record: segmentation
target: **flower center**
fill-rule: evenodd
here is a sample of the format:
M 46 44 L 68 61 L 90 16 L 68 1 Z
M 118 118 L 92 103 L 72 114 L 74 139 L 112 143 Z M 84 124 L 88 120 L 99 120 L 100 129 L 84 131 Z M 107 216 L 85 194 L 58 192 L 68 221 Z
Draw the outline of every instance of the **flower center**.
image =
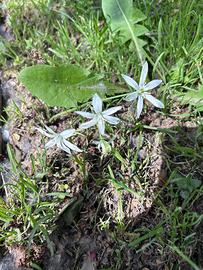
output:
M 139 90 L 139 93 L 142 94 L 145 92 L 144 86 L 143 88 L 142 86 Z
M 96 114 L 96 117 L 97 121 L 100 121 L 103 117 L 102 113 L 100 112 Z

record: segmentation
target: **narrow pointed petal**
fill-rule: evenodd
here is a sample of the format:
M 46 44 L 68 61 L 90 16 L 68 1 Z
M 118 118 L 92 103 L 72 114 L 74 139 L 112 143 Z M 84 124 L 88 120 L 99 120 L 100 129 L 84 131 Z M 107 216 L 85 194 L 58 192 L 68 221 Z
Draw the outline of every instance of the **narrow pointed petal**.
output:
M 92 104 L 93 108 L 95 112 L 95 113 L 102 112 L 102 105 L 103 103 L 101 98 L 96 94 L 93 96 Z
M 71 151 L 70 150 L 63 142 L 63 140 L 61 140 L 57 142 L 57 146 L 61 149 L 66 152 L 70 155 L 71 155 Z
M 145 83 L 148 72 L 148 64 L 149 63 L 145 62 L 142 68 L 141 74 L 140 78 L 139 87 L 143 87 Z
M 149 94 L 144 94 L 144 97 L 151 103 L 156 107 L 160 108 L 164 108 L 164 104 L 162 102 L 151 95 Z
M 64 130 L 64 131 L 60 133 L 60 137 L 61 135 L 64 139 L 70 137 L 74 135 L 75 131 L 75 129 L 66 129 L 68 130 Z
M 45 144 L 45 148 L 49 148 L 53 147 L 56 143 L 56 138 L 50 140 Z
M 102 119 L 100 119 L 98 123 L 99 134 L 100 133 L 102 135 L 104 135 L 105 131 L 105 121 Z
M 90 128 L 91 127 L 97 124 L 97 121 L 94 119 L 91 120 L 80 125 L 79 128 L 84 129 Z
M 139 118 L 141 114 L 143 107 L 143 100 L 142 96 L 140 96 L 138 97 L 137 108 L 137 113 L 136 117 Z
M 121 120 L 119 118 L 106 115 L 107 116 L 104 116 L 105 121 L 113 125 L 117 125 Z
M 130 77 L 126 75 L 122 75 L 123 79 L 125 80 L 128 85 L 137 90 L 139 90 L 139 87 L 136 81 Z
M 45 125 L 46 130 L 47 128 L 48 133 L 50 133 L 50 134 L 55 136 L 56 135 L 56 131 L 55 133 L 52 129 Z
M 82 150 L 77 147 L 77 146 L 66 140 L 62 140 L 64 141 L 62 143 L 67 147 L 76 152 L 82 152 Z
M 37 127 L 36 130 L 38 130 L 41 134 L 50 138 L 53 138 L 57 135 L 55 134 L 46 132 L 46 131 L 42 129 Z
M 74 112 L 86 118 L 91 119 L 94 117 L 94 114 L 87 112 L 79 111 Z
M 155 88 L 162 83 L 162 80 L 152 80 L 152 81 L 148 83 L 148 84 L 144 86 L 144 88 L 147 92 L 147 90 L 151 90 Z
M 127 95 L 125 99 L 125 100 L 129 102 L 134 101 L 137 99 L 138 95 L 138 93 L 137 92 L 133 92 L 133 93 Z
M 122 106 L 115 106 L 117 107 L 113 107 L 106 110 L 102 112 L 102 114 L 103 116 L 107 116 L 113 114 L 118 111 L 122 109 Z
M 61 139 L 57 141 L 57 147 L 64 151 L 70 155 L 71 155 L 71 152 L 69 148 L 63 144 L 63 139 Z

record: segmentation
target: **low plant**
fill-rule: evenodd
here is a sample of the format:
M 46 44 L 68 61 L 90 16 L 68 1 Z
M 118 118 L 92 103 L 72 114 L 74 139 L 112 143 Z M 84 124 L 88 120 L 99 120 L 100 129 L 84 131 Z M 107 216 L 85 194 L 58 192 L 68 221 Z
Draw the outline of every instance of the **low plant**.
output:
M 17 161 L 13 150 L 9 144 L 8 149 L 9 158 L 12 167 L 12 171 L 6 172 L 7 178 L 9 175 L 9 180 L 3 178 L 4 184 L 1 188 L 1 192 L 5 194 L 0 201 L 0 241 L 5 243 L 7 246 L 19 244 L 31 249 L 33 244 L 42 244 L 46 241 L 52 254 L 53 251 L 53 247 L 51 242 L 49 236 L 55 226 L 54 221 L 57 215 L 59 201 L 57 195 L 58 194 L 44 194 L 43 190 L 38 178 L 34 176 L 32 177 L 28 176 L 22 169 L 20 165 Z
M 54 84 L 53 70 L 44 66 L 41 67 L 37 66 L 32 68 L 28 68 L 21 73 L 20 80 L 30 87 L 32 93 L 34 92 L 37 96 L 41 96 L 46 103 L 54 105 L 62 104 L 66 107 L 64 97 L 68 91 L 73 91 L 68 85 L 67 91 L 61 95 L 57 88 L 58 93 L 54 99 L 50 99 L 51 95 L 53 97 L 56 87 Z M 93 97 L 92 104 L 93 112 L 75 111 L 75 113 L 91 120 L 80 125 L 79 129 L 83 130 L 97 125 L 100 136 L 105 136 L 105 123 L 108 123 L 112 125 L 119 125 L 120 119 L 111 115 L 122 109 L 122 106 L 118 106 L 102 111 L 103 103 L 102 98 L 96 93 L 104 94 L 102 90 L 99 91 L 100 84 L 94 85 L 92 89 L 88 86 L 90 90 L 86 92 L 86 100 L 92 92 L 96 92 Z M 148 64 L 146 61 L 142 68 L 139 85 L 131 78 L 126 75 L 122 75 L 127 84 L 136 90 L 136 91 L 130 94 L 126 94 L 126 100 L 135 102 L 138 98 L 137 107 L 137 118 L 139 118 L 143 108 L 143 99 L 145 98 L 158 108 L 164 108 L 164 104 L 147 92 L 158 86 L 163 81 L 159 80 L 153 80 L 147 84 L 145 83 L 148 71 Z M 71 154 L 70 149 L 76 152 L 82 152 L 79 148 L 65 139 L 75 134 L 75 129 L 69 129 L 57 134 L 51 129 L 45 125 L 46 131 L 39 128 L 36 129 L 51 139 L 45 146 L 47 148 L 51 147 L 55 145 L 62 149 L 69 154 Z M 81 69 L 74 67 L 71 72 L 75 71 L 74 75 L 78 82 L 74 84 L 78 89 L 78 95 L 75 95 L 74 107 L 79 102 L 84 99 L 82 84 L 84 79 L 81 75 Z M 45 68 L 47 81 L 45 86 L 49 87 L 50 95 L 38 88 L 39 80 L 43 74 Z M 104 140 L 104 138 L 100 137 L 100 141 L 96 143 L 99 149 L 104 152 L 109 151 L 105 150 L 110 147 L 109 143 Z M 34 70 L 40 71 L 40 76 L 34 81 L 31 77 L 30 70 Z M 67 70 L 65 68 L 62 78 L 64 91 L 65 89 L 67 80 L 65 77 Z M 57 76 L 58 76 L 56 83 L 60 85 L 61 76 L 59 74 L 63 72 L 61 68 Z M 69 73 L 68 81 L 72 81 L 74 80 Z M 73 103 L 73 99 L 69 103 L 68 107 Z M 105 92 L 107 93 L 109 89 L 105 88 Z M 60 96 L 60 100 L 58 100 L 58 94 Z M 78 81 L 82 78 L 82 82 Z M 101 82 L 102 87 L 105 86 Z M 70 69 L 71 65 L 67 68 Z M 92 82 L 91 78 L 89 82 Z

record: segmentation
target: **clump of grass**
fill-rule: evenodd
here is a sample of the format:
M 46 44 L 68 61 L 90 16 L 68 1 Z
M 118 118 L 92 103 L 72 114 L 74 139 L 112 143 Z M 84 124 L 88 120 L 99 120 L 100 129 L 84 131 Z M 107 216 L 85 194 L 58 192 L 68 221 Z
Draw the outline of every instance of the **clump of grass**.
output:
M 24 173 L 16 159 L 12 148 L 8 144 L 8 154 L 11 165 L 11 171 L 6 172 L 2 169 L 3 174 L 1 173 L 4 184 L 0 191 L 5 195 L 1 199 L 0 213 L 1 227 L 1 243 L 7 246 L 10 246 L 18 244 L 32 249 L 33 244 L 42 244 L 46 241 L 51 252 L 53 253 L 53 247 L 49 238 L 50 233 L 52 232 L 55 226 L 53 222 L 57 215 L 59 202 L 59 198 L 55 197 L 58 194 L 44 194 L 43 187 L 43 183 L 41 183 L 41 179 L 34 175 L 31 177 Z M 39 170 L 36 174 L 40 175 Z M 34 167 L 34 158 L 32 163 Z M 5 179 L 3 175 L 6 175 Z

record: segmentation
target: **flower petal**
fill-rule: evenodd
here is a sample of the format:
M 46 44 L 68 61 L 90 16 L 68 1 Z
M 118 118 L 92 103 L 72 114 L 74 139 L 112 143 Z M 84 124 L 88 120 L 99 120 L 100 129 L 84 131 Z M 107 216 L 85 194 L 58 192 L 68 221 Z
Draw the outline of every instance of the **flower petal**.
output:
M 133 92 L 133 93 L 127 95 L 125 99 L 126 101 L 130 102 L 136 100 L 138 96 L 138 93 L 137 92 Z
M 56 138 L 50 140 L 45 144 L 45 148 L 49 148 L 53 147 L 56 143 Z
M 66 130 L 65 130 L 58 135 L 62 136 L 64 139 L 72 136 L 73 136 L 75 132 L 75 129 L 68 129 Z
M 91 119 L 94 117 L 94 114 L 87 112 L 80 111 L 76 111 L 74 112 L 86 118 Z
M 113 125 L 117 125 L 121 120 L 119 118 L 106 115 L 105 117 L 104 115 L 104 119 L 107 120 L 105 121 Z
M 101 118 L 98 122 L 98 126 L 99 132 L 101 135 L 104 135 L 105 131 L 105 121 L 102 119 Z
M 103 117 L 104 116 L 107 116 L 113 114 L 119 110 L 121 110 L 122 106 L 115 106 L 117 107 L 113 107 L 106 110 L 102 112 Z
M 93 96 L 92 105 L 95 112 L 96 113 L 102 112 L 102 105 L 103 103 L 101 98 L 96 94 Z
M 147 90 L 151 90 L 155 88 L 162 83 L 162 80 L 152 80 L 152 81 L 148 83 L 148 84 L 144 86 L 144 88 L 147 92 Z
M 66 152 L 70 155 L 71 155 L 71 151 L 70 150 L 63 142 L 63 140 L 61 140 L 57 142 L 57 146 L 61 149 Z
M 84 129 L 90 128 L 91 127 L 97 124 L 97 123 L 96 119 L 93 119 L 80 125 L 79 128 Z
M 144 97 L 156 107 L 160 108 L 164 108 L 164 104 L 160 101 L 151 95 L 149 94 L 144 94 Z
M 40 128 L 36 127 L 36 131 L 37 129 L 41 134 L 50 138 L 54 138 L 56 135 L 56 133 L 53 134 L 52 132 L 51 134 Z
M 140 96 L 138 97 L 137 108 L 137 113 L 136 117 L 139 118 L 141 114 L 143 107 L 143 100 L 142 96 Z
M 126 75 L 124 75 L 122 74 L 123 79 L 125 80 L 128 85 L 137 90 L 139 90 L 139 87 L 136 81 L 130 77 Z
M 145 83 L 148 72 L 148 64 L 149 63 L 145 62 L 142 68 L 141 75 L 140 77 L 139 88 L 143 87 Z
M 77 147 L 77 146 L 66 140 L 63 140 L 62 143 L 67 147 L 74 151 L 78 152 L 82 152 L 82 150 Z
M 57 134 L 52 130 L 52 129 L 45 125 L 45 127 L 50 134 L 55 135 Z

